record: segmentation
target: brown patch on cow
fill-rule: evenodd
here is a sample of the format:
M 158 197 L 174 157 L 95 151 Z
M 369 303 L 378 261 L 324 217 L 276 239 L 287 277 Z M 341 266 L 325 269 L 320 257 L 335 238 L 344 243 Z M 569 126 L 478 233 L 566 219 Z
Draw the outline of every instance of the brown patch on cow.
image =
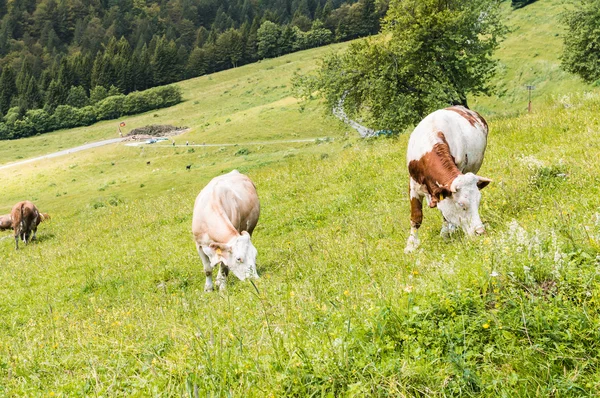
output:
M 425 153 L 420 159 L 410 161 L 408 167 L 410 176 L 418 183 L 426 187 L 427 192 L 431 195 L 430 206 L 432 208 L 437 206 L 438 201 L 451 195 L 450 187 L 455 178 L 461 174 L 450 152 L 450 149 L 443 133 L 440 130 L 437 134 L 441 141 L 435 144 L 430 152 Z
M 480 114 L 475 111 L 466 108 L 462 106 L 453 106 L 445 109 L 451 111 L 452 111 L 458 114 L 468 121 L 473 127 L 477 127 L 476 124 L 478 124 L 484 128 L 486 135 L 488 132 L 488 126 L 485 120 Z
M 418 229 L 421 225 L 423 217 L 422 205 L 422 201 L 418 198 L 412 198 L 410 199 L 411 209 L 411 226 Z

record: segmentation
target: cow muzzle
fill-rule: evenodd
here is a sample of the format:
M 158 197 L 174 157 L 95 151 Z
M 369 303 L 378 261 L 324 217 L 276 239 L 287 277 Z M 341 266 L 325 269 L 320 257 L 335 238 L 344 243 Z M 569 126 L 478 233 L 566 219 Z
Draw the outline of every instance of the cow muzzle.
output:
M 485 234 L 486 232 L 485 228 L 483 225 L 478 227 L 474 230 L 475 234 L 479 236 Z

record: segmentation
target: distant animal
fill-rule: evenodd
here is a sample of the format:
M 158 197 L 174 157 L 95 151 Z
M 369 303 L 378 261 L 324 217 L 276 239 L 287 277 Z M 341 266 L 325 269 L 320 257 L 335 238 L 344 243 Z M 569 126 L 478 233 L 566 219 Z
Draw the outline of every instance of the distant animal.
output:
M 188 170 L 191 170 L 191 166 L 193 165 L 190 164 L 186 166 L 187 171 Z
M 147 160 L 146 165 L 150 165 L 151 163 L 152 162 L 148 161 Z
M 37 225 L 44 221 L 52 219 L 48 213 L 39 213 L 39 216 L 37 220 Z
M 39 216 L 39 211 L 33 203 L 29 201 L 21 201 L 14 205 L 11 212 L 11 217 L 12 219 L 14 232 L 16 249 L 18 250 L 18 242 L 21 238 L 26 244 L 33 239 L 35 239 L 37 229 Z
M 220 265 L 216 281 L 217 287 L 221 290 L 225 290 L 226 280 L 229 270 L 242 281 L 248 278 L 258 278 L 256 267 L 256 261 L 257 251 L 250 240 L 259 218 L 260 210 L 259 199 L 253 182 L 245 175 L 234 170 L 229 173 L 214 178 L 202 189 L 195 201 L 193 213 L 192 230 L 197 250 L 203 264 L 206 277 L 205 291 L 213 291 L 212 273 L 215 266 Z
M 444 218 L 441 235 L 447 237 L 459 227 L 468 235 L 483 234 L 485 229 L 478 212 L 481 196 L 480 190 L 490 183 L 490 179 L 476 175 L 482 164 L 487 143 L 488 126 L 484 118 L 476 112 L 461 106 L 453 106 L 448 108 L 435 111 L 427 116 L 419 123 L 410 136 L 407 151 L 407 163 L 410 177 L 409 188 L 411 211 L 411 230 L 405 252 L 411 252 L 419 246 L 418 231 L 423 219 L 422 202 L 424 196 L 431 208 L 438 207 Z
M 9 229 L 13 229 L 12 223 L 12 219 L 11 214 L 8 214 L 0 216 L 0 231 L 9 230 Z

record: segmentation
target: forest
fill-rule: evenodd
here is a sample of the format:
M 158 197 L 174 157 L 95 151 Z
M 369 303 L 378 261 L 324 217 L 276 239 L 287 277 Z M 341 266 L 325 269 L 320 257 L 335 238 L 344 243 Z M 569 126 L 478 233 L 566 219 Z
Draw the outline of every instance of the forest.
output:
M 1 133 L 12 130 L 10 124 L 25 119 L 28 111 L 42 110 L 51 116 L 60 105 L 78 108 L 93 106 L 108 97 L 143 90 L 277 56 L 296 51 L 378 33 L 380 19 L 387 10 L 388 0 L 176 0 L 155 2 L 136 0 L 0 0 L 0 115 L 5 126 L 0 126 L 1 139 L 22 137 L 24 134 Z

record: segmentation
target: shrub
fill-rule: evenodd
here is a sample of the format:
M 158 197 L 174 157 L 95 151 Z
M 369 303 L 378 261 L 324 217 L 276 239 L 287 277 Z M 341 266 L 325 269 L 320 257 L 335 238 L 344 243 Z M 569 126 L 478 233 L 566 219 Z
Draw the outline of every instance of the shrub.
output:
M 36 134 L 43 133 L 52 130 L 53 124 L 52 117 L 45 110 L 41 109 L 34 109 L 26 112 L 25 118 L 29 120 L 32 124 Z
M 171 85 L 151 89 L 139 92 L 133 92 L 126 96 L 121 94 L 111 96 L 104 98 L 108 91 L 101 86 L 96 86 L 91 93 L 91 102 L 95 104 L 79 108 L 69 105 L 58 105 L 52 114 L 43 109 L 37 109 L 29 110 L 24 116 L 18 107 L 11 108 L 7 113 L 4 119 L 4 123 L 0 123 L 0 140 L 7 139 L 20 138 L 64 128 L 70 128 L 90 125 L 100 120 L 114 119 L 122 116 L 140 113 L 155 109 L 174 105 L 182 100 L 181 90 L 178 86 Z M 73 87 L 72 92 L 80 92 L 79 88 Z M 110 92 L 115 92 L 114 86 Z M 95 103 L 98 98 L 102 99 Z
M 171 85 L 167 86 L 163 86 L 152 89 L 146 91 L 156 92 L 163 102 L 162 107 L 166 107 L 174 105 L 182 101 L 182 95 L 181 90 L 179 86 Z
M 11 132 L 7 125 L 4 123 L 0 123 L 0 139 L 3 140 L 9 139 L 12 138 L 10 134 L 11 134 Z
M 92 106 L 85 106 L 85 107 L 78 109 L 77 110 L 77 111 L 79 115 L 78 116 L 81 122 L 80 126 L 87 126 L 92 124 L 96 122 L 97 120 L 97 116 L 95 108 Z
M 123 109 L 123 105 L 125 97 L 124 95 L 119 95 L 115 96 L 108 97 L 101 101 L 96 105 L 96 109 L 97 115 L 98 120 L 104 120 L 118 118 L 124 114 Z
M 59 105 L 56 109 L 52 117 L 56 128 L 68 128 L 77 127 L 82 125 L 79 119 L 79 114 L 78 109 L 68 105 Z
M 34 124 L 27 119 L 22 120 L 16 120 L 12 127 L 12 138 L 23 138 L 31 136 L 35 134 Z

